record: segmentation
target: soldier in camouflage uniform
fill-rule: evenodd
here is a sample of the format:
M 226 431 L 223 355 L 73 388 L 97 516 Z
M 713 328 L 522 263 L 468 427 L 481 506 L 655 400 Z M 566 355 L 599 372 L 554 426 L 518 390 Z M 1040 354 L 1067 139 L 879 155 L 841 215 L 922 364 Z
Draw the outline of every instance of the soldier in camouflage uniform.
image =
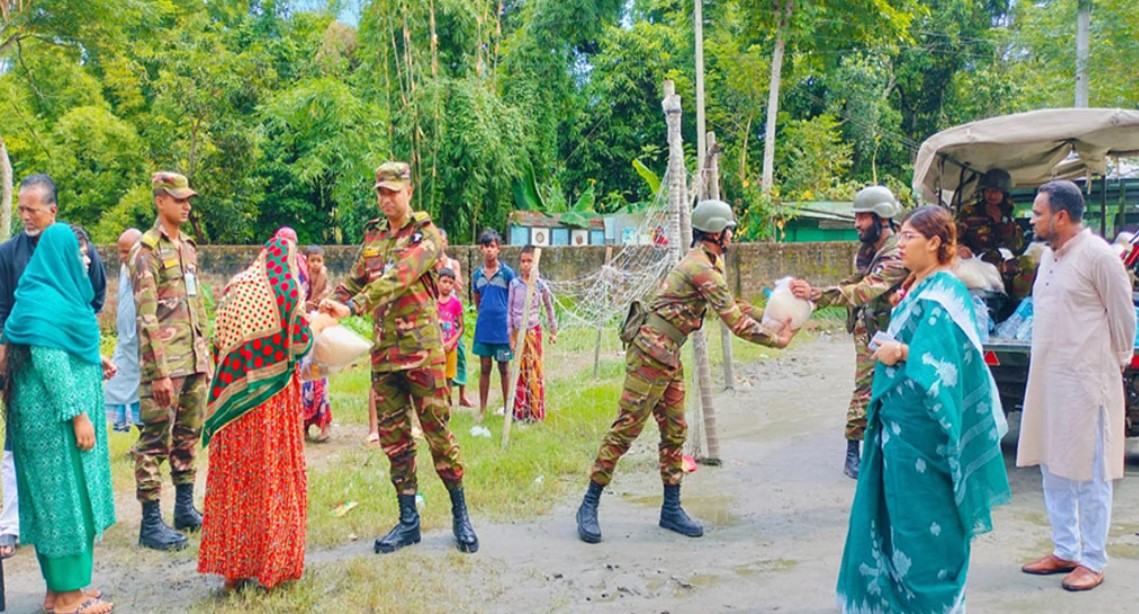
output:
M 172 172 L 157 172 L 151 177 L 158 218 L 153 228 L 144 233 L 131 254 L 130 271 L 136 305 L 140 368 L 140 413 L 143 424 L 135 450 L 137 497 L 143 508 L 139 544 L 161 550 L 185 548 L 187 538 L 164 523 L 160 509 L 161 481 L 159 465 L 168 458 L 176 491 L 174 528 L 193 531 L 201 527 L 201 514 L 194 506 L 195 459 L 212 365 L 205 336 L 207 318 L 198 277 L 194 240 L 181 234 L 180 227 L 188 219 L 191 198 L 198 194 L 189 187 L 186 177 Z
M 603 441 L 593 466 L 587 492 L 577 514 L 579 537 L 590 544 L 602 540 L 597 516 L 600 495 L 611 479 L 617 462 L 640 433 L 650 415 L 656 419 L 661 435 L 659 450 L 660 473 L 664 486 L 664 497 L 659 526 L 688 536 L 698 537 L 703 534 L 702 526 L 690 519 L 680 506 L 680 486 L 682 475 L 682 447 L 686 439 L 684 376 L 680 353 L 687 336 L 702 326 L 706 310 L 711 307 L 738 337 L 754 343 L 775 347 L 786 347 L 794 333 L 785 325 L 776 331 L 761 325 L 762 311 L 732 298 L 724 275 L 722 254 L 729 248 L 735 221 L 730 207 L 721 201 L 709 200 L 700 203 L 692 213 L 693 248 L 668 274 L 646 306 L 647 316 L 626 351 L 626 377 L 619 405 L 619 415 Z
M 887 329 L 891 310 L 890 296 L 909 274 L 901 260 L 897 236 L 893 230 L 893 218 L 901 213 L 901 206 L 886 187 L 872 186 L 859 191 L 854 200 L 855 224 L 862 244 L 856 257 L 856 273 L 835 286 L 824 288 L 812 288 L 803 279 L 792 282 L 792 289 L 796 296 L 813 300 L 821 307 L 839 305 L 848 309 L 847 329 L 853 336 L 856 352 L 855 387 L 848 407 L 845 434 L 848 443 L 843 472 L 852 479 L 857 479 L 860 461 L 860 445 L 866 426 L 866 409 L 870 399 L 875 363 L 868 345 L 874 334 Z
M 1015 299 L 1024 298 L 1016 295 L 1015 281 L 1020 271 L 1020 263 L 1015 259 L 1022 254 L 1027 246 L 1024 231 L 1014 220 L 1014 205 L 1009 197 L 1012 184 L 1010 173 L 995 167 L 984 174 L 979 182 L 980 199 L 973 204 L 962 207 L 957 216 L 959 244 L 958 255 L 965 258 L 977 257 L 998 267 L 1001 273 L 1006 292 Z M 1002 249 L 1008 252 L 1002 255 Z
M 462 484 L 463 469 L 457 444 L 448 426 L 450 413 L 441 330 L 438 323 L 436 262 L 441 255 L 441 235 L 426 212 L 412 212 L 410 205 L 412 190 L 409 165 L 401 162 L 386 162 L 375 171 L 377 198 L 384 217 L 365 223 L 363 244 L 347 279 L 321 305 L 321 310 L 338 318 L 354 314 L 370 313 L 374 321 L 374 344 L 372 350 L 372 390 L 375 396 L 380 442 L 391 464 L 391 478 L 399 502 L 400 522 L 386 535 L 374 541 L 375 552 L 391 552 L 420 541 L 420 521 L 415 502 L 417 489 L 415 440 L 412 435 L 411 411 L 417 414 L 434 461 L 435 469 L 451 495 L 454 532 L 460 552 L 475 552 L 478 548 L 477 537 L 469 521 Z

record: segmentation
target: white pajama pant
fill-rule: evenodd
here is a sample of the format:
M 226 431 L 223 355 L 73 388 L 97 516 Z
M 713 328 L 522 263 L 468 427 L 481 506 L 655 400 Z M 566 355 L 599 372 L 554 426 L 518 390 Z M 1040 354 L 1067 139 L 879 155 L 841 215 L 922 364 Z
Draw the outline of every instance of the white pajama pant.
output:
M 3 507 L 0 513 L 0 535 L 11 535 L 19 537 L 19 520 L 17 490 L 17 485 L 13 453 L 9 450 L 4 450 L 2 462 L 0 466 L 0 486 L 3 496 Z
M 1110 525 L 1113 494 L 1113 482 L 1104 478 L 1104 416 L 1101 408 L 1098 427 L 1092 474 L 1093 478 L 1089 481 L 1070 480 L 1051 473 L 1046 466 L 1042 465 L 1044 499 L 1051 526 L 1055 557 L 1076 562 L 1097 572 L 1102 572 L 1107 563 L 1106 544 Z

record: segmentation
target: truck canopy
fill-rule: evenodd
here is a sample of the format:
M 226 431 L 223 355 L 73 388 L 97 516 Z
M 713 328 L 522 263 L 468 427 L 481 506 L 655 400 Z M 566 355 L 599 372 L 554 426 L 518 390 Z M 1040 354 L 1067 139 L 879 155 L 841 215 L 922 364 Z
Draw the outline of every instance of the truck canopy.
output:
M 947 205 L 970 201 L 981 175 L 992 168 L 1002 168 L 1010 173 L 1014 187 L 1035 187 L 1053 179 L 1069 179 L 1104 173 L 1108 156 L 1122 157 L 1139 155 L 1139 110 L 1090 108 L 1069 108 L 1040 110 L 991 118 L 957 126 L 932 135 L 921 146 L 915 162 L 913 188 L 927 202 Z

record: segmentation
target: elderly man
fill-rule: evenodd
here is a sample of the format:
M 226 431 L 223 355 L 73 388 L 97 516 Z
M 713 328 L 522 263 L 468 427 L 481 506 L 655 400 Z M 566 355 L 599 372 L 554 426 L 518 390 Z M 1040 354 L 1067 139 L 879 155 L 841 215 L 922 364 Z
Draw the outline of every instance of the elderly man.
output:
M 443 346 L 437 306 L 438 293 L 436 263 L 441 253 L 442 237 L 428 214 L 411 210 L 411 199 L 414 188 L 408 163 L 387 161 L 375 170 L 377 204 L 383 216 L 365 223 L 362 247 L 346 279 L 320 304 L 320 310 L 337 318 L 370 313 L 374 321 L 371 382 L 376 406 L 381 447 L 388 456 L 400 514 L 398 524 L 373 544 L 376 553 L 388 553 L 421 541 L 420 520 L 415 500 L 418 490 L 415 441 L 412 432 L 411 414 L 417 414 L 434 462 L 434 468 L 449 493 L 452 505 L 452 526 L 458 549 L 469 554 L 478 551 L 478 538 L 469 520 L 463 487 L 464 472 L 458 446 L 448 424 L 450 418 Z
M 151 178 L 157 218 L 154 226 L 140 237 L 138 247 L 132 251 L 130 270 L 136 310 L 140 371 L 140 412 L 143 423 L 135 451 L 136 496 L 143 509 L 139 544 L 155 550 L 178 550 L 187 546 L 187 538 L 175 530 L 197 531 L 201 526 L 201 514 L 194 506 L 195 462 L 212 365 L 206 339 L 207 317 L 199 283 L 195 241 L 181 233 L 181 227 L 188 219 L 192 198 L 197 196 L 185 176 L 171 172 L 156 172 Z M 169 461 L 172 481 L 175 485 L 174 530 L 164 522 L 160 508 L 162 485 L 159 467 L 163 461 Z
M 128 265 L 132 250 L 141 237 L 141 231 L 130 227 L 119 236 L 117 243 L 120 266 L 116 322 L 117 338 L 112 360 L 118 369 L 116 375 L 105 383 L 104 390 L 105 403 L 108 414 L 113 416 L 114 431 L 129 432 L 131 425 L 141 427 L 142 423 L 139 411 L 139 385 L 140 377 L 135 303 Z
M 1033 225 L 1037 238 L 1050 245 L 1042 257 L 1033 289 L 1034 315 L 1031 360 L 1018 447 L 1017 466 L 1041 465 L 1044 498 L 1051 526 L 1053 553 L 1023 566 L 1025 574 L 1067 573 L 1061 586 L 1070 591 L 1091 590 L 1103 582 L 1114 481 L 1124 475 L 1124 392 L 1120 374 L 1132 358 L 1137 327 L 1129 280 L 1120 259 L 1104 240 L 1081 224 L 1085 205 L 1080 189 L 1069 181 L 1054 181 L 1041 186 L 1033 204 Z
M 24 228 L 22 232 L 0 245 L 0 330 L 2 330 L 15 302 L 15 291 L 19 280 L 30 260 L 43 230 L 55 222 L 58 209 L 55 184 L 48 175 L 34 174 L 27 177 L 21 182 L 18 193 L 18 213 Z M 13 553 L 19 534 L 18 503 L 15 471 L 10 444 L 6 440 L 3 456 L 2 476 L 3 510 L 0 514 L 0 557 L 6 558 Z M 96 313 L 100 311 L 104 302 L 106 283 L 102 262 L 96 249 L 88 243 L 88 256 L 91 261 L 88 273 L 95 295 L 91 304 Z M 6 347 L 0 343 L 0 365 L 3 364 Z

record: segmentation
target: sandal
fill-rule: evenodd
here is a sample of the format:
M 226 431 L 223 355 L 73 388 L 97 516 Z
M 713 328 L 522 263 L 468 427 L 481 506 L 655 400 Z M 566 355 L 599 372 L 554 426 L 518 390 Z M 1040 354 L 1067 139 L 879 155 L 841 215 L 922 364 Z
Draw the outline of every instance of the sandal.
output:
M 97 611 L 103 614 L 113 611 L 114 606 L 112 603 L 105 601 L 100 598 L 91 598 L 82 602 L 74 610 L 61 611 L 57 609 L 53 610 L 54 614 L 93 614 Z M 106 609 L 102 609 L 101 606 L 111 606 Z
M 380 445 L 380 437 L 378 433 L 373 432 L 369 434 L 365 442 L 367 445 L 376 446 Z
M 317 434 L 317 436 L 309 438 L 310 442 L 319 444 L 328 442 L 330 438 L 330 434 L 324 432 Z
M 104 595 L 101 590 L 97 589 L 85 588 L 83 591 L 84 596 L 90 599 L 95 599 L 97 600 L 101 599 Z M 54 597 L 50 602 L 45 598 L 43 609 L 45 613 L 50 614 L 54 612 L 55 608 L 55 601 Z

